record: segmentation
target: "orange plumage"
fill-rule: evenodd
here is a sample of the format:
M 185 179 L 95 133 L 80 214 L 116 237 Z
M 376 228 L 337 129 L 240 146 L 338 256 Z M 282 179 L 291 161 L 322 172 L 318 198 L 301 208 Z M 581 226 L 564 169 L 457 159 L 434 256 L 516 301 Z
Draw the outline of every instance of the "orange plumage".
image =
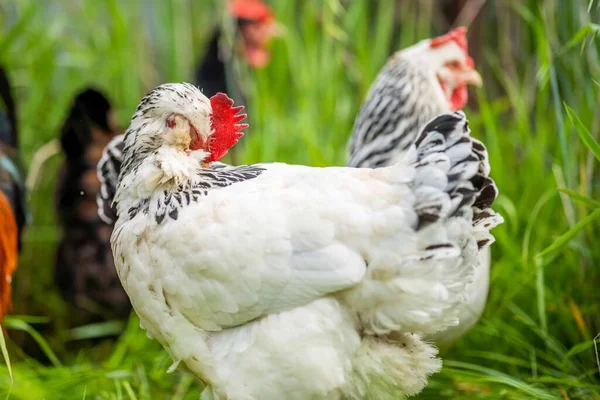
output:
M 9 201 L 4 194 L 0 190 L 0 321 L 12 309 L 11 294 L 11 285 L 12 275 L 16 269 L 17 265 L 18 247 L 18 232 L 16 220 L 11 206 Z
M 7 73 L 0 65 L 0 323 L 7 312 L 12 311 L 11 292 L 11 286 L 12 276 L 17 267 L 22 231 L 27 222 L 28 217 L 25 193 L 24 175 L 18 150 L 17 117 L 17 112 L 14 100 L 12 96 L 10 83 Z

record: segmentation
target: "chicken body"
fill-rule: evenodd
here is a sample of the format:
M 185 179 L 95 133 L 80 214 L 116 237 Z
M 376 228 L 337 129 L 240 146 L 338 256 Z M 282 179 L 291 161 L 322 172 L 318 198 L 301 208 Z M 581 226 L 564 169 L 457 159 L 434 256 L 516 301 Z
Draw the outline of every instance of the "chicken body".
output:
M 479 83 L 480 78 L 467 60 L 466 45 L 464 49 L 451 40 L 437 48 L 431 48 L 432 39 L 427 39 L 393 55 L 381 71 L 372 85 L 355 121 L 349 145 L 348 166 L 377 168 L 392 165 L 402 160 L 423 126 L 430 120 L 441 113 L 453 111 L 466 103 L 466 97 L 458 104 L 453 104 L 451 87 L 467 83 Z M 476 270 L 473 284 L 469 285 L 469 301 L 461 307 L 460 323 L 437 333 L 433 338 L 438 346 L 443 350 L 447 349 L 474 326 L 479 319 L 485 307 L 489 287 L 490 257 L 489 247 L 485 247 L 480 250 L 480 261 Z M 440 81 L 447 78 L 453 74 L 458 77 L 453 84 L 440 85 Z M 464 35 L 460 28 L 452 32 Z M 448 64 L 462 66 L 449 69 Z
M 458 306 L 466 300 L 466 287 L 471 281 L 478 262 L 477 249 L 492 242 L 488 231 L 497 221 L 488 207 L 496 196 L 484 146 L 470 138 L 464 113 L 445 114 L 428 124 L 418 142 L 399 164 L 381 169 L 315 168 L 278 164 L 209 168 L 201 167 L 199 162 L 207 156 L 206 150 L 193 150 L 191 135 L 217 135 L 205 118 L 212 114 L 204 96 L 192 85 L 164 85 L 151 92 L 140 104 L 125 138 L 122 169 L 115 199 L 119 216 L 111 240 L 119 276 L 144 329 L 164 346 L 177 366 L 181 362 L 208 385 L 202 398 L 241 399 L 274 399 L 399 398 L 420 392 L 428 376 L 441 368 L 434 348 L 410 333 L 431 334 L 458 323 Z
M 174 360 L 183 361 L 194 374 L 209 380 L 227 398 L 243 398 L 244 392 L 258 399 L 277 399 L 284 393 L 297 391 L 298 399 L 310 398 L 302 387 L 309 382 L 314 392 L 330 399 L 340 395 L 353 365 L 352 360 L 361 347 L 360 325 L 355 308 L 366 299 L 371 299 L 361 307 L 366 332 L 384 334 L 400 328 L 404 331 L 436 329 L 454 321 L 447 309 L 456 299 L 434 304 L 446 292 L 433 277 L 433 270 L 399 278 L 392 285 L 410 285 L 413 279 L 429 287 L 418 291 L 423 298 L 416 300 L 409 294 L 385 298 L 393 291 L 385 283 L 366 280 L 367 260 L 374 273 L 398 275 L 386 260 L 414 257 L 427 243 L 426 237 L 417 239 L 408 227 L 416 222 L 416 214 L 405 211 L 414 199 L 404 183 L 397 182 L 404 171 L 380 171 L 381 176 L 373 176 L 366 170 L 353 176 L 343 169 L 315 170 L 305 167 L 274 164 L 253 179 L 199 195 L 198 202 L 176 209 L 176 220 L 167 214 L 159 224 L 150 200 L 147 216 L 143 209 L 129 221 L 115 226 L 115 255 L 120 276 L 145 329 L 170 350 Z M 435 351 L 430 348 L 426 356 L 409 357 L 409 363 L 428 365 L 428 369 L 411 379 L 424 383 L 424 377 L 438 369 L 438 361 L 430 359 Z M 403 304 L 405 322 L 378 318 L 376 314 L 386 307 L 391 312 L 395 304 Z M 400 369 L 401 377 L 384 363 L 381 379 L 396 382 L 407 381 L 408 368 Z M 422 302 L 431 303 L 425 308 L 431 315 L 421 315 Z M 331 187 L 318 189 L 323 180 L 331 181 Z M 257 166 L 243 175 L 252 176 Z M 399 254 L 398 243 L 406 244 Z M 354 287 L 348 293 L 333 294 Z M 369 241 L 364 240 L 365 232 L 369 232 Z M 156 205 L 166 199 L 156 198 Z

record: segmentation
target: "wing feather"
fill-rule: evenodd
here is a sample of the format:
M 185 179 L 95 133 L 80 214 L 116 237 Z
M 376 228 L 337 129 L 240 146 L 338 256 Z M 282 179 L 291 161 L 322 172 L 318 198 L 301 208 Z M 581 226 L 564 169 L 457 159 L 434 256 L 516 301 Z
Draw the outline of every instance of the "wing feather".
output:
M 367 263 L 353 242 L 359 240 L 363 233 L 373 229 L 360 225 L 367 220 L 376 202 L 383 211 L 398 200 L 397 194 L 384 201 L 398 183 L 382 182 L 378 185 L 372 171 L 358 169 L 328 170 L 326 175 L 332 179 L 329 187 L 318 188 L 314 186 L 323 176 L 315 176 L 315 169 L 270 164 L 267 168 L 271 171 L 249 181 L 211 190 L 202 200 L 180 210 L 178 220 L 162 222 L 147 240 L 156 247 L 153 252 L 159 266 L 158 279 L 164 282 L 167 300 L 197 326 L 225 328 L 242 324 L 265 315 L 305 305 L 317 299 L 352 287 L 361 282 L 367 271 Z M 306 197 L 305 207 L 292 208 Z M 404 226 L 402 216 L 393 225 Z M 371 180 L 370 187 L 364 184 L 367 179 Z M 194 238 L 185 242 L 181 238 Z M 380 234 L 389 234 L 387 229 Z

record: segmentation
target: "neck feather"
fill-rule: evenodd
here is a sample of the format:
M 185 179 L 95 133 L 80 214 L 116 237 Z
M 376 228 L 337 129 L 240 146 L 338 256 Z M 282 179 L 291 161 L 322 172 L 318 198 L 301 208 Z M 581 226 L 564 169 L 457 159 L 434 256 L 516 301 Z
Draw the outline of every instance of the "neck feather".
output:
M 449 111 L 449 105 L 435 79 L 423 68 L 418 66 L 416 62 L 399 53 L 389 61 L 373 83 L 356 119 L 349 147 L 349 167 L 378 167 L 390 165 L 398 161 L 416 137 L 422 126 L 431 119 L 443 112 Z
M 190 181 L 192 177 L 196 175 L 201 166 L 201 161 L 208 156 L 206 152 L 200 150 L 189 153 L 169 146 L 163 146 L 149 154 L 135 167 L 121 172 L 115 200 L 119 214 L 141 199 L 148 198 L 159 192 L 175 190 Z

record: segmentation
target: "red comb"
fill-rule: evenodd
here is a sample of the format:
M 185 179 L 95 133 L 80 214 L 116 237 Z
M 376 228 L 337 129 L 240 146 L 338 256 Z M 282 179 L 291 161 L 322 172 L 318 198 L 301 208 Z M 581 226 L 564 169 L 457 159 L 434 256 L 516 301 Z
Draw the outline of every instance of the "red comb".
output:
M 431 39 L 430 46 L 431 48 L 435 48 L 451 41 L 453 41 L 465 52 L 466 56 L 466 63 L 468 67 L 473 68 L 474 66 L 474 62 L 472 58 L 468 55 L 468 44 L 466 36 L 467 28 L 461 26 L 454 29 L 448 32 L 447 34 Z
M 236 114 L 245 108 L 242 106 L 233 107 L 234 101 L 223 93 L 218 93 L 210 98 L 212 110 L 211 120 L 213 131 L 208 148 L 211 154 L 207 162 L 213 162 L 218 160 L 223 157 L 232 146 L 234 146 L 243 135 L 240 131 L 248 127 L 248 124 L 237 124 L 248 116 L 245 114 Z
M 457 27 L 446 34 L 432 39 L 430 43 L 430 47 L 434 48 L 444 44 L 450 41 L 453 41 L 466 52 L 468 51 L 467 40 L 466 35 L 467 29 L 464 27 Z
M 269 20 L 273 18 L 273 15 L 270 7 L 260 0 L 234 0 L 229 4 L 228 8 L 231 14 L 238 18 L 246 19 L 261 22 Z

